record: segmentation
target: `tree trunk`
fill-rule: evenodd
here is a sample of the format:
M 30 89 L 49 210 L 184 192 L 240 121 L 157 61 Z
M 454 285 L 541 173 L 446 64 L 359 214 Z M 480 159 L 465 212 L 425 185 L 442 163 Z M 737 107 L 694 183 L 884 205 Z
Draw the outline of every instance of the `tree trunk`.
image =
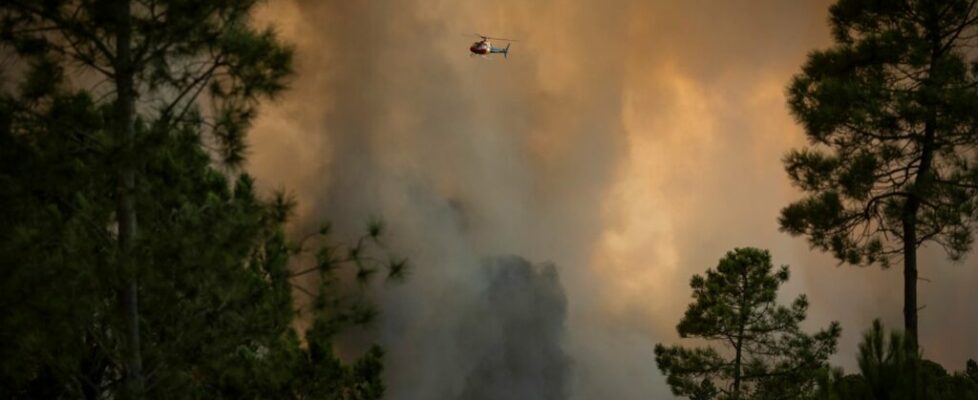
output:
M 740 399 L 741 373 L 743 337 L 743 327 L 741 327 L 739 331 L 739 335 L 736 341 L 734 374 L 733 391 L 733 399 Z
M 115 136 L 119 143 L 120 155 L 117 201 L 119 260 L 125 283 L 119 294 L 119 298 L 125 329 L 125 351 L 123 359 L 125 374 L 125 384 L 127 397 L 131 399 L 142 398 L 144 387 L 140 342 L 138 296 L 138 276 L 133 257 L 134 242 L 137 232 L 137 220 L 134 206 L 135 172 L 134 160 L 135 112 L 134 74 L 131 57 L 131 15 L 130 0 L 119 0 L 116 6 L 116 56 L 114 68 L 117 99 L 115 106 Z
M 905 330 L 907 337 L 911 342 L 913 348 L 917 348 L 917 336 L 918 332 L 917 315 L 916 286 L 918 278 L 917 268 L 916 221 L 917 206 L 915 199 L 911 199 L 907 205 L 908 209 L 903 221 L 904 241 L 903 251 L 904 261 L 904 306 L 903 310 Z
M 929 118 L 925 128 L 925 135 L 922 145 L 922 153 L 919 169 L 909 196 L 905 205 L 903 216 L 903 246 L 904 268 L 904 328 L 913 350 L 918 348 L 918 311 L 916 291 L 918 278 L 917 261 L 917 217 L 920 206 L 920 196 L 926 192 L 930 182 L 930 171 L 933 157 L 934 127 L 934 122 Z
M 738 332 L 736 340 L 735 349 L 733 393 L 733 399 L 740 399 L 740 389 L 742 377 L 742 352 L 745 328 L 748 317 L 747 306 L 748 287 L 747 276 L 749 271 L 745 268 L 741 273 L 740 303 L 739 305 Z
M 940 35 L 940 19 L 934 3 L 925 3 L 926 24 L 925 28 L 930 46 L 930 57 L 927 75 L 922 82 L 923 86 L 922 90 L 923 96 L 920 100 L 926 111 L 926 118 L 924 122 L 924 137 L 920 143 L 921 155 L 919 167 L 904 208 L 902 217 L 903 221 L 904 290 L 904 325 L 910 344 L 915 351 L 918 347 L 918 312 L 916 289 L 918 277 L 917 264 L 917 219 L 922 197 L 926 197 L 930 188 L 937 122 L 936 100 L 932 98 L 934 89 L 939 86 L 934 77 L 938 61 L 941 57 L 942 47 Z
M 934 146 L 936 120 L 935 113 L 931 104 L 925 127 L 925 132 L 922 148 L 921 162 L 911 192 L 904 209 L 903 222 L 904 288 L 904 322 L 906 335 L 911 350 L 916 353 L 919 347 L 918 334 L 918 311 L 916 291 L 918 278 L 917 261 L 917 216 L 920 206 L 920 196 L 925 196 L 929 188 Z M 914 370 L 911 374 L 910 389 L 910 399 L 918 399 L 918 371 Z

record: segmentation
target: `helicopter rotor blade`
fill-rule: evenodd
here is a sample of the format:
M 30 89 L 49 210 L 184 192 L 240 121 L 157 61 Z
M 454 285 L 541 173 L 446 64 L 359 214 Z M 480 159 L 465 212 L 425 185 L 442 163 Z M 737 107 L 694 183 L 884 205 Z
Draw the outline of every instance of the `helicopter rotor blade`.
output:
M 510 39 L 504 38 L 492 37 L 484 35 L 478 33 L 472 34 L 483 39 L 496 40 L 500 40 L 510 42 L 518 42 L 519 40 Z

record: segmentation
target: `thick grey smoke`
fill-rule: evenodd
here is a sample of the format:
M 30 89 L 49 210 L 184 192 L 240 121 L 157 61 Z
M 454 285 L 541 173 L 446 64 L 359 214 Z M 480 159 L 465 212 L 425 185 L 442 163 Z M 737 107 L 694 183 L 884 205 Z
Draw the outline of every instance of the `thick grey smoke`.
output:
M 564 286 L 579 288 L 577 306 L 569 298 L 568 313 L 576 309 L 587 321 L 597 298 L 589 294 L 590 260 L 601 231 L 601 197 L 612 181 L 623 142 L 621 111 L 623 65 L 614 60 L 622 45 L 602 42 L 601 34 L 625 34 L 628 9 L 596 3 L 569 5 L 515 1 L 500 7 L 450 1 L 402 0 L 371 2 L 277 0 L 261 14 L 297 46 L 297 76 L 293 88 L 280 104 L 269 104 L 254 130 L 252 168 L 262 181 L 292 189 L 299 199 L 298 226 L 331 218 L 340 232 L 353 236 L 368 216 L 380 215 L 389 223 L 388 248 L 409 257 L 414 268 L 404 285 L 387 287 L 379 293 L 383 313 L 374 334 L 388 352 L 386 375 L 390 399 L 452 399 L 471 387 L 469 372 L 482 365 L 477 352 L 455 340 L 491 283 L 483 272 L 482 259 L 499 254 L 519 254 L 530 259 L 547 259 L 560 266 Z M 605 394 L 624 399 L 619 385 L 601 377 L 615 372 L 600 365 L 583 363 L 580 372 L 590 378 L 564 380 L 573 399 Z M 469 58 L 466 48 L 475 38 L 461 35 L 483 30 L 522 38 L 505 61 Z M 650 341 L 633 341 L 645 349 L 623 348 L 605 354 L 629 353 L 646 376 L 654 375 Z M 565 344 L 603 342 L 589 330 L 569 330 Z M 655 380 L 643 380 L 629 389 L 642 395 L 665 390 Z M 572 43 L 560 39 L 571 31 L 584 35 Z M 593 386 L 590 382 L 604 382 L 610 389 L 579 390 Z M 555 17 L 550 23 L 533 23 L 541 14 Z M 605 21 L 600 26 L 587 23 L 594 17 Z
M 451 399 L 465 391 L 481 359 L 458 339 L 491 286 L 481 260 L 499 254 L 518 254 L 532 260 L 551 260 L 558 266 L 567 301 L 565 351 L 573 361 L 567 380 L 569 399 L 645 399 L 671 396 L 653 360 L 654 343 L 678 341 L 674 327 L 690 300 L 689 277 L 713 266 L 728 249 L 745 246 L 769 248 L 776 262 L 792 265 L 793 278 L 783 290 L 785 299 L 807 292 L 812 305 L 808 322 L 815 328 L 839 319 L 844 331 L 835 362 L 852 368 L 860 332 L 879 316 L 890 326 L 900 326 L 900 272 L 836 266 L 835 260 L 776 230 L 778 209 L 801 196 L 789 184 L 780 161 L 786 150 L 805 144 L 804 134 L 785 109 L 784 87 L 812 50 L 831 44 L 826 23 L 829 0 L 781 1 L 510 0 L 467 2 L 452 0 L 270 0 L 258 19 L 275 26 L 297 49 L 297 75 L 289 93 L 264 107 L 252 135 L 251 169 L 266 186 L 287 188 L 298 197 L 297 231 L 306 231 L 331 218 L 340 232 L 353 237 L 369 217 L 379 215 L 389 223 L 388 248 L 411 259 L 414 268 L 404 285 L 387 287 L 378 295 L 384 311 L 373 336 L 389 351 L 386 367 L 390 398 L 397 400 Z M 951 267 L 936 248 L 923 251 L 921 275 L 931 280 L 921 286 L 921 331 L 925 354 L 953 369 L 978 353 L 978 323 L 971 296 L 978 275 L 977 256 Z M 485 60 L 466 54 L 474 32 L 519 38 L 507 60 Z
M 473 310 L 462 310 L 467 317 L 459 330 L 458 341 L 475 363 L 475 368 L 468 372 L 462 393 L 454 398 L 461 400 L 494 400 L 517 399 L 563 400 L 567 395 L 570 362 L 561 345 L 565 332 L 566 298 L 555 267 L 551 263 L 536 267 L 522 257 L 508 256 L 489 260 L 485 269 L 485 278 L 489 283 Z

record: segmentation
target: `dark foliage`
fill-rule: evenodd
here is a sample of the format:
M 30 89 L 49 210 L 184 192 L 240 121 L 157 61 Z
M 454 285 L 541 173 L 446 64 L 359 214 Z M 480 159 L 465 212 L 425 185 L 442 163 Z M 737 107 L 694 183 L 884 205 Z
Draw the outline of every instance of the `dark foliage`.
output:
M 881 323 L 877 319 L 871 329 L 866 332 L 859 346 L 858 360 L 859 374 L 845 375 L 841 369 L 826 370 L 819 381 L 818 399 L 829 400 L 902 400 L 916 399 L 939 400 L 965 400 L 978 399 L 978 367 L 972 359 L 968 361 L 966 371 L 949 374 L 941 365 L 923 358 L 903 333 L 891 332 L 888 339 Z
M 839 0 L 830 10 L 834 44 L 830 49 L 814 51 L 788 88 L 789 108 L 805 130 L 811 146 L 790 152 L 783 161 L 793 183 L 807 193 L 805 198 L 782 209 L 780 220 L 781 229 L 794 235 L 805 235 L 813 247 L 832 253 L 840 262 L 861 265 L 878 263 L 886 267 L 896 255 L 904 261 L 905 328 L 912 343 L 916 343 L 917 329 L 916 283 L 917 279 L 916 251 L 925 241 L 942 245 L 952 259 L 958 260 L 971 249 L 978 196 L 978 66 L 971 50 L 978 38 L 978 4 L 969 0 L 911 1 Z
M 694 275 L 691 281 L 694 301 L 689 306 L 677 329 L 681 337 L 701 339 L 721 344 L 724 348 L 707 347 L 655 346 L 656 362 L 665 375 L 674 394 L 698 400 L 715 399 L 767 399 L 798 398 L 812 393 L 818 372 L 827 366 L 826 360 L 835 351 L 836 341 L 841 331 L 837 322 L 813 335 L 804 334 L 797 325 L 805 319 L 808 304 L 804 295 L 800 296 L 788 307 L 776 304 L 777 290 L 789 278 L 788 267 L 774 269 L 768 252 L 751 248 L 730 251 L 719 263 L 716 270 L 707 270 L 706 276 Z
M 383 395 L 381 350 L 375 347 L 349 365 L 333 354 L 332 339 L 345 328 L 368 322 L 376 312 L 360 294 L 338 289 L 344 268 L 367 278 L 386 268 L 390 278 L 403 277 L 407 262 L 398 259 L 386 264 L 375 257 L 382 226 L 374 223 L 353 246 L 339 246 L 326 229 L 295 243 L 282 234 L 294 204 L 282 194 L 266 199 L 256 195 L 253 178 L 234 169 L 245 157 L 244 135 L 261 99 L 280 92 L 290 71 L 291 51 L 270 32 L 252 29 L 247 17 L 255 1 L 11 1 L 0 3 L 0 51 L 23 70 L 2 77 L 0 100 L 0 263 L 0 398 L 272 398 L 377 399 Z M 313 295 L 309 330 L 296 332 L 293 293 Z M 308 251 L 317 254 L 315 266 L 293 271 L 291 260 Z M 296 276 L 316 273 L 318 285 L 297 288 Z

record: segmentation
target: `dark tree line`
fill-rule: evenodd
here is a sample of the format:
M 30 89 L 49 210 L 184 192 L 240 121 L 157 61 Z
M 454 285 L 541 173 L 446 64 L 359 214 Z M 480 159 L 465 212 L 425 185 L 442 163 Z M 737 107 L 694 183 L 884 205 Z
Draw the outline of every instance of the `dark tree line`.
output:
M 674 394 L 696 400 L 755 400 L 778 399 L 823 400 L 961 400 L 978 399 L 978 364 L 969 359 L 963 372 L 948 373 L 941 365 L 926 359 L 907 334 L 895 331 L 887 334 L 878 320 L 864 335 L 858 353 L 858 373 L 850 374 L 829 365 L 828 359 L 835 351 L 841 328 L 836 322 L 813 334 L 804 333 L 798 326 L 806 317 L 808 302 L 802 294 L 788 306 L 778 305 L 777 290 L 789 277 L 788 266 L 774 270 L 768 251 L 750 248 L 733 250 L 720 260 L 716 268 L 707 270 L 705 276 L 694 275 L 690 282 L 693 300 L 676 328 L 682 339 L 697 339 L 710 345 L 697 347 L 655 345 L 656 363 Z
M 375 312 L 356 291 L 341 290 L 342 269 L 365 282 L 382 268 L 390 279 L 403 276 L 404 260 L 381 261 L 377 245 L 383 226 L 373 223 L 355 244 L 342 247 L 329 237 L 329 226 L 299 242 L 291 241 L 282 233 L 294 204 L 281 193 L 266 199 L 256 195 L 253 179 L 238 169 L 245 157 L 245 136 L 260 100 L 281 93 L 291 72 L 292 51 L 269 30 L 257 30 L 248 19 L 257 1 L 243 0 L 11 0 L 0 3 L 0 51 L 5 69 L 0 72 L 0 263 L 0 398 L 280 398 L 375 399 L 383 395 L 381 351 L 376 347 L 351 364 L 342 363 L 333 353 L 332 338 L 344 328 L 369 321 Z M 295 331 L 296 292 L 311 296 L 308 331 Z M 304 270 L 292 270 L 290 259 L 312 251 L 315 261 Z M 315 273 L 318 286 L 296 289 L 295 277 Z
M 841 369 L 824 370 L 818 380 L 818 389 L 813 398 L 825 400 L 855 400 L 860 399 L 881 400 L 885 399 L 892 400 L 926 399 L 931 400 L 969 400 L 978 399 L 978 364 L 973 360 L 968 360 L 964 371 L 949 373 L 940 365 L 924 358 L 906 334 L 895 331 L 887 333 L 878 319 L 870 329 L 865 332 L 860 343 L 857 357 L 859 373 L 846 375 Z

